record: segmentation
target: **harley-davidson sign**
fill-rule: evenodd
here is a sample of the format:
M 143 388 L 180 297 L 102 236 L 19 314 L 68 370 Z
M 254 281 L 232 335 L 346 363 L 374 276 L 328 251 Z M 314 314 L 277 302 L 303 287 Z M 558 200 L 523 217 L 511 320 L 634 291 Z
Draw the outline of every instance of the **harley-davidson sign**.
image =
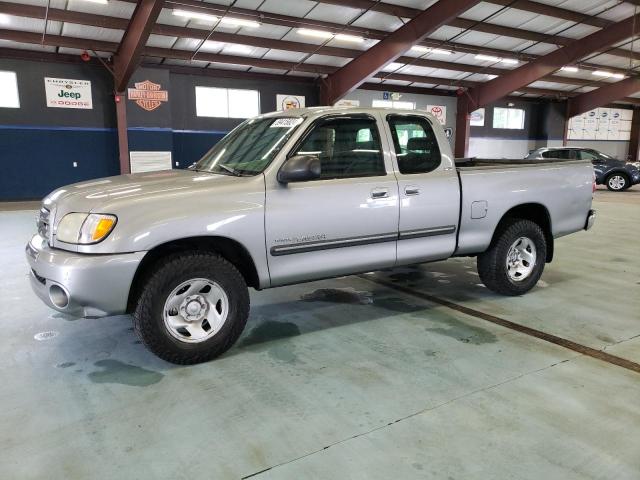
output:
M 128 88 L 128 99 L 135 101 L 137 105 L 146 110 L 151 111 L 156 109 L 164 102 L 168 102 L 168 91 L 161 89 L 161 84 L 156 84 L 148 80 L 141 82 L 135 83 L 135 88 Z

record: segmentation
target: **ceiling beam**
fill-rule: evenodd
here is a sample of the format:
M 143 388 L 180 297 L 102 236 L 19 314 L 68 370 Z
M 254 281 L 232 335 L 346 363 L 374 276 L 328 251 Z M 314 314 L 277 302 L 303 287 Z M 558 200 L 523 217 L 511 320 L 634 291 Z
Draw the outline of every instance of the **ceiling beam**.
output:
M 448 21 L 478 3 L 480 0 L 439 0 L 439 1 L 408 22 L 383 40 L 364 52 L 346 65 L 327 77 L 321 86 L 321 103 L 331 105 L 364 82 L 368 78 L 401 56 L 412 47 Z
M 527 12 L 534 13 L 560 19 L 597 27 L 602 29 L 614 22 L 610 20 L 586 14 L 576 11 L 550 5 L 529 0 L 497 0 L 485 0 L 489 3 L 505 6 Z
M 570 45 L 563 47 L 511 71 L 474 89 L 469 92 L 470 102 L 470 108 L 474 109 L 479 108 L 507 95 L 512 92 L 532 83 L 558 70 L 563 66 L 574 62 L 595 50 L 608 46 L 633 36 L 636 26 L 640 27 L 640 13 L 603 29 L 574 42 Z
M 294 62 L 290 62 L 241 56 L 228 55 L 213 53 L 199 52 L 193 60 L 211 63 L 220 63 L 289 71 L 296 71 L 321 75 L 334 73 L 337 69 L 331 66 L 303 63 L 298 65 Z M 50 46 L 111 52 L 117 51 L 118 44 L 114 42 L 107 42 L 81 38 L 52 35 L 46 35 L 43 44 Z M 473 88 L 483 84 L 466 80 L 459 81 L 454 79 L 430 76 L 422 76 L 402 74 L 377 73 L 373 78 L 439 85 L 458 86 L 461 82 L 464 87 Z M 166 58 L 189 61 L 194 53 L 190 51 L 151 47 L 146 47 L 143 52 L 143 56 L 161 58 Z M 0 29 L 0 40 L 8 40 L 37 45 L 41 45 L 42 37 L 39 33 Z M 572 93 L 546 89 L 530 88 L 521 88 L 519 92 L 554 97 L 566 97 Z M 399 85 L 385 84 L 387 90 L 393 91 Z M 0 59 L 5 51 L 15 51 L 15 49 L 0 49 Z M 41 56 L 41 52 L 31 52 Z
M 336 71 L 335 67 L 317 64 L 285 62 L 236 55 L 210 54 L 216 56 L 214 62 L 284 70 L 295 70 L 322 75 L 327 75 Z M 53 46 L 112 53 L 118 49 L 118 43 L 56 35 L 45 35 L 44 44 Z M 498 75 L 510 71 L 505 69 L 489 68 L 425 59 L 420 59 L 413 65 L 474 73 L 482 73 Z M 17 30 L 0 29 L 0 39 L 24 43 L 39 44 L 43 41 L 41 35 L 34 32 L 28 32 Z M 190 60 L 194 52 L 183 50 L 152 48 L 147 47 L 144 55 L 162 58 L 171 58 L 183 60 Z M 542 79 L 546 81 L 578 86 L 591 85 L 606 85 L 606 82 L 591 82 L 587 80 L 558 76 L 549 76 Z M 438 84 L 467 87 L 480 85 L 480 82 L 472 82 L 461 80 L 440 78 Z M 404 78 L 413 78 L 412 82 L 425 83 L 433 83 L 429 80 L 438 77 L 426 77 L 419 75 L 405 75 Z M 392 79 L 389 73 L 380 72 L 376 77 Z M 202 60 L 202 51 L 193 60 Z M 558 89 L 557 94 L 564 96 L 563 92 Z M 406 62 L 416 60 L 406 57 Z M 398 61 L 404 61 L 403 57 Z
M 218 32 L 214 32 L 210 39 L 216 41 L 288 51 L 320 54 L 348 58 L 352 58 L 360 54 L 361 50 L 333 47 L 321 47 L 311 44 Z M 128 24 L 128 19 L 50 8 L 48 14 L 50 20 L 112 29 L 125 30 Z M 397 62 L 431 68 L 438 68 L 473 73 L 482 73 L 499 75 L 509 70 L 499 68 L 440 61 L 429 58 L 400 57 Z M 451 49 L 457 52 L 473 54 L 481 53 L 512 58 L 517 56 L 523 61 L 531 61 L 538 56 L 481 47 L 451 43 L 443 45 L 439 41 L 426 39 L 421 45 Z M 242 10 L 243 16 L 268 23 L 272 20 L 275 25 L 282 21 L 291 26 L 301 26 L 321 28 L 326 24 L 330 31 L 340 31 L 341 25 L 332 23 L 314 21 L 279 15 L 275 21 L 271 18 L 272 14 L 241 9 L 234 10 Z M 183 38 L 204 39 L 208 36 L 208 30 L 160 24 L 155 24 L 152 34 Z M 11 3 L 0 1 L 0 13 L 31 18 L 43 18 L 47 15 L 45 7 Z M 564 76 L 549 76 L 543 80 L 579 86 L 590 85 L 599 85 L 598 81 L 582 80 Z M 387 36 L 386 32 L 357 28 L 348 32 L 382 40 Z M 219 13 L 217 8 L 211 8 L 208 2 L 205 7 L 195 8 L 192 3 L 202 4 L 195 0 L 179 0 L 187 3 L 187 7 L 195 11 L 205 11 Z M 604 67 L 591 64 L 580 64 L 581 68 L 596 70 Z M 606 68 L 614 73 L 626 73 L 626 70 L 618 68 Z
M 630 77 L 625 79 L 577 96 L 569 99 L 567 105 L 567 117 L 570 118 L 596 108 L 606 105 L 615 101 L 621 100 L 628 96 L 640 91 L 640 78 L 636 77 Z
M 292 70 L 319 75 L 327 75 L 336 71 L 335 67 L 317 64 L 288 62 L 242 56 L 199 52 L 193 60 L 283 70 L 288 71 Z M 0 29 L 0 39 L 38 45 L 42 43 L 51 46 L 90 50 L 104 52 L 115 52 L 118 47 L 118 43 L 73 37 L 50 35 L 46 35 L 44 41 L 39 33 L 12 30 Z M 419 83 L 431 83 L 439 85 L 460 86 L 470 88 L 483 84 L 478 82 L 430 76 L 398 74 L 379 72 L 375 78 L 409 81 Z M 146 47 L 143 54 L 152 57 L 185 60 L 192 60 L 193 51 L 162 48 Z M 545 80 L 576 85 L 590 82 L 583 80 L 578 80 L 557 76 L 545 78 Z M 549 95 L 549 92 L 555 92 L 555 95 L 566 96 L 566 92 L 540 89 L 529 89 L 531 93 Z M 452 68 L 463 70 L 464 65 L 452 64 Z M 429 65 L 435 68 L 445 68 L 445 66 L 434 63 Z M 483 73 L 492 73 L 490 69 Z
M 129 81 L 140 61 L 144 49 L 152 30 L 163 7 L 164 0 L 140 0 L 137 4 L 130 21 L 113 59 L 115 87 L 115 92 L 121 92 L 125 90 Z
M 486 22 L 472 20 L 458 17 L 447 23 L 448 26 L 491 34 L 556 45 L 566 46 L 573 42 L 573 38 L 557 35 L 546 34 L 517 28 L 503 26 Z M 421 13 L 421 9 L 400 6 L 372 0 L 317 0 L 318 2 L 374 11 L 402 18 L 412 18 Z M 640 53 L 618 48 L 614 48 L 606 52 L 612 55 L 627 58 L 631 57 L 636 60 L 640 60 Z M 575 12 L 558 9 L 555 14 L 563 16 L 558 18 L 571 16 L 575 22 Z M 532 4 L 538 2 L 521 2 L 519 7 L 510 7 L 527 11 L 528 3 Z M 588 15 L 584 15 L 581 23 L 590 24 Z M 506 4 L 511 4 L 512 0 L 491 2 L 491 3 Z M 539 3 L 535 10 L 540 9 Z M 598 24 L 602 23 L 596 20 Z

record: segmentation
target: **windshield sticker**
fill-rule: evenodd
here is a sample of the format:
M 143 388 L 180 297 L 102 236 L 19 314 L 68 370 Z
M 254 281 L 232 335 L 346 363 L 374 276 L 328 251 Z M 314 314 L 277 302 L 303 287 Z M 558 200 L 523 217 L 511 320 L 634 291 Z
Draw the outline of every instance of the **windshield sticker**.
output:
M 301 118 L 279 118 L 271 124 L 270 128 L 290 128 L 299 125 L 304 120 Z

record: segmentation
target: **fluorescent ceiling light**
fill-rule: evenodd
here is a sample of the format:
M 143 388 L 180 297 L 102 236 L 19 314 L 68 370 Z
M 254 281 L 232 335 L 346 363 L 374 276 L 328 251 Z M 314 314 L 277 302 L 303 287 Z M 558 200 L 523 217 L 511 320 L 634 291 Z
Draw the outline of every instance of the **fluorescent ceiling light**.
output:
M 577 67 L 573 66 L 564 66 L 559 70 L 573 73 L 575 73 L 579 71 L 579 70 Z
M 261 24 L 257 21 L 245 19 L 240 19 L 228 17 L 223 17 L 220 22 L 223 24 L 235 26 L 254 28 L 258 28 Z
M 10 21 L 9 15 L 4 14 L 0 14 L 0 25 L 7 25 L 11 22 Z
M 202 20 L 210 22 L 216 22 L 219 18 L 216 16 L 197 12 L 181 10 L 182 9 L 174 9 L 172 12 L 173 15 L 186 18 Z
M 500 62 L 501 60 L 501 58 L 493 56 L 481 54 L 477 54 L 475 57 L 475 59 L 487 61 Z
M 108 2 L 108 0 L 83 0 L 92 3 L 107 4 Z
M 622 79 L 626 77 L 623 74 L 619 73 L 615 73 L 604 71 L 597 70 L 592 72 L 593 75 L 601 77 L 610 78 Z
M 243 53 L 246 54 L 250 53 L 254 50 L 250 47 L 245 45 L 235 44 L 229 44 L 228 46 L 224 48 L 225 52 L 239 53 L 241 54 Z
M 500 58 L 500 63 L 509 64 L 517 64 L 520 62 L 516 59 L 506 58 L 502 58 L 501 60 Z
M 434 48 L 419 45 L 416 45 L 412 46 L 411 50 L 422 53 L 429 53 L 445 55 L 449 55 L 453 53 L 452 51 L 444 49 Z
M 336 40 L 344 41 L 353 42 L 359 43 L 364 41 L 364 38 L 363 38 L 359 36 L 344 34 L 336 34 L 335 37 Z
M 301 28 L 297 30 L 297 32 L 302 35 L 320 38 L 331 38 L 333 37 L 333 33 L 326 31 L 309 29 L 303 28 Z

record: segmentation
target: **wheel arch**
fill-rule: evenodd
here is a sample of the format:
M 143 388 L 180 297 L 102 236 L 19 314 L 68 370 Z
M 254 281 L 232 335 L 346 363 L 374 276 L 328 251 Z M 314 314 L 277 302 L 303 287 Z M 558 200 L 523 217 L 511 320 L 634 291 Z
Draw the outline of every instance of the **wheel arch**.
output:
M 546 259 L 546 263 L 552 262 L 554 251 L 554 242 L 551 217 L 547 208 L 543 205 L 539 203 L 525 203 L 513 207 L 506 212 L 504 214 L 498 223 L 492 235 L 491 245 L 493 245 L 497 237 L 504 227 L 506 223 L 514 219 L 522 219 L 532 221 L 540 226 L 544 233 L 547 246 Z
M 169 255 L 185 251 L 202 251 L 215 252 L 219 254 L 236 267 L 245 280 L 248 286 L 259 289 L 260 285 L 260 280 L 254 260 L 246 247 L 239 242 L 230 238 L 221 236 L 199 236 L 173 240 L 156 246 L 147 252 L 138 266 L 129 291 L 127 306 L 127 313 L 131 313 L 135 307 L 135 303 L 141 291 L 145 280 L 152 271 L 157 262 Z

